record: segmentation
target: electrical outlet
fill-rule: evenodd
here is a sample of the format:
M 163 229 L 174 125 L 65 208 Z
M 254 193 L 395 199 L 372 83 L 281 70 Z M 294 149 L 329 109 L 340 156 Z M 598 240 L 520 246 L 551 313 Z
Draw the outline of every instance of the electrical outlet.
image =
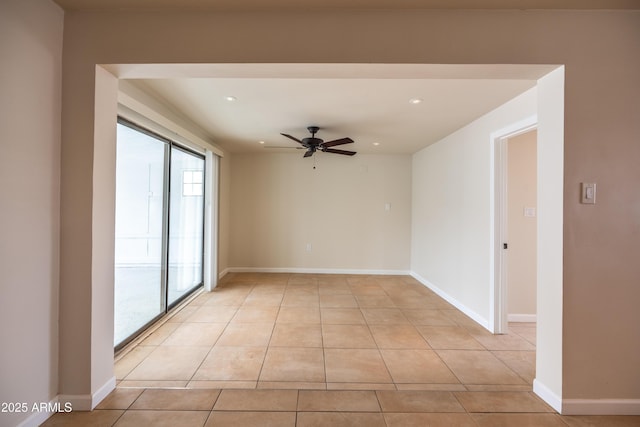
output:
M 306 246 L 306 250 L 307 252 L 311 252 L 312 250 L 312 245 L 311 243 L 307 243 Z

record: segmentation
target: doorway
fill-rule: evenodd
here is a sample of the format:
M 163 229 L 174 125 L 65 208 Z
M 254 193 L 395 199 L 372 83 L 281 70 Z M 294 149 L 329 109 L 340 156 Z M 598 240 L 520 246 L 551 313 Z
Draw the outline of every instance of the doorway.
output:
M 203 284 L 204 238 L 204 186 L 205 160 L 203 156 L 121 118 L 117 126 L 116 190 L 115 257 L 114 276 L 115 293 L 114 310 L 114 345 L 117 350 L 123 347 L 151 324 Z
M 491 203 L 492 211 L 491 215 L 493 219 L 492 232 L 493 237 L 491 255 L 493 270 L 491 281 L 490 320 L 490 330 L 496 334 L 507 334 L 510 308 L 509 301 L 509 259 L 510 249 L 513 245 L 509 241 L 509 222 L 510 214 L 514 217 L 516 225 L 522 222 L 515 219 L 527 215 L 525 223 L 536 222 L 537 214 L 537 202 L 533 203 L 537 198 L 537 154 L 534 164 L 527 164 L 527 179 L 521 184 L 530 186 L 532 173 L 536 189 L 534 201 L 529 194 L 523 200 L 520 196 L 516 197 L 510 212 L 509 199 L 509 142 L 521 136 L 529 141 L 534 134 L 535 148 L 537 153 L 537 117 L 533 116 L 491 134 L 491 141 L 494 155 L 492 166 L 492 184 Z M 521 250 L 524 245 L 528 249 L 524 252 L 530 254 L 532 244 L 530 232 L 526 232 L 529 239 L 522 243 L 522 238 L 515 243 L 517 248 L 516 253 L 520 252 L 520 256 L 516 255 L 512 268 L 512 274 L 520 268 L 517 261 L 527 257 Z M 523 166 L 513 164 L 512 178 L 521 180 L 518 169 Z M 530 146 L 526 148 L 530 149 L 522 153 L 524 163 L 531 162 Z M 519 301 L 522 297 L 520 291 L 515 291 L 515 300 Z M 512 199 L 521 189 L 517 184 L 512 195 Z M 537 237 L 533 250 L 535 255 L 537 250 Z M 527 268 L 531 267 L 530 259 L 526 262 Z M 537 281 L 537 275 L 533 275 L 533 284 Z M 537 266 L 534 262 L 533 267 L 535 273 Z M 525 201 L 528 206 L 520 206 Z M 533 295 L 535 296 L 535 286 L 533 286 Z M 516 234 L 520 233 L 520 229 L 516 227 L 517 231 Z M 530 270 L 522 275 L 530 274 Z M 514 310 L 519 309 L 516 304 Z M 530 171 L 533 165 L 534 172 Z
M 508 242 L 506 269 L 507 306 L 507 322 L 531 323 L 536 321 L 536 287 L 537 273 L 536 268 L 537 248 L 537 132 L 535 129 L 507 139 L 507 183 L 506 212 L 507 244 Z

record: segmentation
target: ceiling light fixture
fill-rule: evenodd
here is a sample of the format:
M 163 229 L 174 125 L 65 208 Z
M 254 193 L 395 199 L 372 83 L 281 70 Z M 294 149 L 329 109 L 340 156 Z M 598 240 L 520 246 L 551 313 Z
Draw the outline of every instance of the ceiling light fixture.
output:
M 225 99 L 226 100 L 230 102 L 236 101 L 237 99 L 236 97 L 232 96 L 226 96 Z
M 259 144 L 265 144 L 265 141 L 261 140 L 257 142 L 259 142 Z
M 409 100 L 409 103 L 415 105 L 420 104 L 423 100 L 419 98 L 413 98 Z
M 372 144 L 375 146 L 379 146 L 381 144 L 378 142 L 373 142 Z

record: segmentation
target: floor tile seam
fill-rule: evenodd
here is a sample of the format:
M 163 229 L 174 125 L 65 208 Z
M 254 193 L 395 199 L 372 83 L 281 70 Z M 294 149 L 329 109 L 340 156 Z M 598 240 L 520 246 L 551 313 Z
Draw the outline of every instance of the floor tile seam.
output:
M 324 377 L 325 389 L 327 389 L 328 380 L 327 375 L 327 356 L 326 352 L 327 348 L 324 347 L 324 344 L 322 348 L 323 364 L 323 369 Z
M 520 384 L 514 384 L 494 383 L 461 383 L 463 384 L 471 386 L 479 386 L 500 387 L 509 386 L 516 387 L 520 387 L 527 386 L 533 388 L 533 385 L 528 383 Z M 477 391 L 475 390 L 470 390 L 473 391 Z
M 257 376 L 255 382 L 255 387 L 252 389 L 258 389 L 258 385 L 260 381 L 260 378 L 266 362 L 266 358 L 270 348 L 267 344 L 267 346 L 262 346 L 258 347 L 248 346 L 246 347 L 253 348 L 263 348 L 265 349 L 264 354 L 262 358 L 262 362 L 260 364 L 260 368 Z M 239 381 L 247 381 L 245 380 L 236 380 Z M 252 380 L 248 380 L 252 382 L 254 381 Z M 275 324 L 274 322 L 274 326 L 275 328 Z
M 376 401 L 378 406 L 378 411 L 362 410 L 357 410 L 352 409 L 348 410 L 327 409 L 320 411 L 316 409 L 301 409 L 299 405 L 297 407 L 297 411 L 300 412 L 352 412 L 356 413 L 369 412 L 371 413 L 376 412 L 381 412 L 381 407 L 374 390 L 330 390 L 298 390 L 299 394 L 302 391 L 310 391 L 314 392 L 323 391 L 327 392 L 327 394 L 332 393 L 339 392 L 337 393 L 344 392 L 369 392 L 373 393 L 376 397 Z
M 453 415 L 466 414 L 470 416 L 475 413 L 471 413 L 464 410 L 455 412 L 456 411 L 441 411 L 437 410 L 433 411 L 409 410 L 392 410 L 388 411 L 382 411 L 381 414 L 449 414 Z
M 320 337 L 322 346 L 323 368 L 324 381 L 325 385 L 325 390 L 327 387 L 327 361 L 325 348 L 324 335 L 324 330 L 322 322 L 320 325 Z M 320 307 L 319 309 L 320 313 L 320 316 L 322 316 Z
M 125 410 L 126 411 L 130 409 L 140 398 L 148 389 L 149 388 L 144 388 L 140 394 L 133 400 Z
M 490 351 L 494 356 L 497 359 L 510 369 L 514 373 L 523 380 L 526 384 L 530 384 L 528 379 L 524 377 L 517 372 L 509 366 L 500 358 L 497 355 L 493 354 L 496 351 Z M 518 350 L 498 350 L 501 351 L 520 351 Z M 535 364 L 534 366 L 534 376 L 535 374 Z
M 427 340 L 420 332 L 416 326 L 412 324 L 406 325 L 411 327 L 415 333 L 417 333 L 419 337 L 423 340 L 426 345 L 428 350 L 434 350 L 433 348 Z M 422 350 L 422 348 L 415 348 L 418 350 Z
M 395 379 L 394 378 L 384 357 L 380 348 L 376 348 L 376 349 L 383 364 L 385 368 L 387 374 L 396 390 L 398 390 Z M 370 331 L 371 335 L 373 336 L 372 332 Z M 375 342 L 375 337 L 374 340 Z
M 227 323 L 216 339 L 214 343 L 209 349 L 196 368 L 193 372 L 189 379 L 187 381 L 187 385 L 192 381 L 194 381 L 194 378 L 198 372 L 202 367 L 204 363 L 212 352 L 218 342 L 226 330 L 230 323 L 231 322 L 227 322 Z
M 297 424 L 298 409 L 300 406 L 300 391 L 298 388 L 296 396 L 296 404 L 295 408 L 296 408 L 295 412 L 296 416 L 295 414 L 296 426 Z M 326 380 L 326 376 L 325 374 L 325 378 Z M 324 356 L 323 357 L 324 359 Z
M 558 414 L 558 412 L 545 401 L 540 397 L 531 389 L 526 392 L 536 401 L 540 403 L 549 410 L 553 413 Z
M 211 407 L 210 411 L 213 411 L 213 409 L 218 401 L 222 393 L 222 390 L 220 389 L 218 389 L 218 392 Z
M 465 411 L 470 415 L 490 414 L 501 415 L 556 415 L 556 416 L 561 414 L 554 412 L 519 411 L 488 411 L 490 410 L 482 411 L 477 410 L 475 411 Z
M 106 409 L 103 411 L 121 411 L 120 415 L 110 424 L 111 427 L 115 426 L 125 414 L 128 411 L 126 410 L 106 410 Z M 51 419 L 51 417 L 47 419 Z M 92 410 L 95 411 L 96 409 Z M 65 414 L 64 414 L 62 415 L 67 415 Z M 56 415 L 55 413 L 54 415 Z
M 381 403 L 380 400 L 378 390 L 373 390 L 373 392 L 376 398 L 376 401 L 380 410 L 380 412 L 383 412 L 383 408 Z M 394 387 L 396 388 L 396 392 L 398 390 L 396 385 L 394 382 Z
M 469 413 L 467 409 L 460 400 L 457 395 L 456 392 L 450 392 L 451 396 L 455 399 L 458 404 L 463 410 L 464 412 L 468 414 Z
M 517 372 L 510 367 L 502 360 L 498 357 L 490 350 L 487 351 L 493 356 L 491 357 L 493 357 L 507 369 L 512 373 L 522 380 L 524 384 L 528 384 L 528 381 L 517 373 Z
M 466 387 L 466 385 L 458 375 L 452 368 L 452 367 L 448 365 L 444 359 L 436 349 L 433 349 L 433 351 L 440 361 L 446 366 L 449 371 L 458 381 L 458 382 Z
M 513 351 L 512 349 L 504 348 L 490 348 L 482 343 L 477 337 L 484 337 L 479 333 L 474 334 L 470 332 L 469 334 L 477 341 L 484 346 L 487 350 L 492 351 Z M 504 334 L 496 334 L 484 335 L 487 338 L 496 340 L 501 339 L 498 337 L 509 337 L 513 338 L 515 335 L 510 332 Z M 525 343 L 530 344 L 527 340 L 519 336 L 515 337 L 518 338 L 525 342 Z M 527 350 L 522 350 L 525 351 Z
M 566 416 L 564 416 L 561 414 L 556 412 L 553 415 L 556 417 L 554 418 L 561 420 L 559 421 L 563 423 L 563 425 L 570 427 L 571 425 L 566 421 Z
M 209 412 L 214 413 L 253 413 L 257 412 L 264 413 L 295 413 L 300 412 L 295 410 L 279 409 L 215 409 L 215 408 Z
M 131 408 L 124 411 L 126 412 L 130 412 L 134 411 L 139 412 L 200 412 L 198 413 L 206 412 L 208 413 L 213 411 L 213 409 L 181 409 L 175 408 L 171 409 L 163 408 Z
M 262 375 L 263 370 L 266 363 L 266 358 L 269 353 L 269 351 L 271 347 L 271 342 L 276 325 L 276 321 L 274 320 L 273 324 L 269 338 L 269 339 L 265 348 L 265 352 L 260 367 L 257 377 L 255 389 L 259 388 L 258 387 L 258 384 Z M 281 305 L 278 308 L 276 315 L 276 320 L 279 314 L 280 313 Z
M 145 361 L 162 346 L 158 345 L 155 345 L 157 346 L 144 346 L 147 347 L 156 347 L 148 354 L 135 365 L 121 380 L 122 381 L 128 380 L 131 381 L 137 381 L 133 379 L 128 379 L 129 375 L 130 375 Z M 141 345 L 140 344 L 136 347 L 140 347 Z
M 361 314 L 365 321 L 365 324 L 369 333 L 373 340 L 375 344 L 379 354 L 384 364 L 388 374 L 395 386 L 395 382 L 381 352 L 377 341 L 376 340 L 370 325 L 361 309 L 360 310 Z M 397 385 L 396 388 L 397 390 Z

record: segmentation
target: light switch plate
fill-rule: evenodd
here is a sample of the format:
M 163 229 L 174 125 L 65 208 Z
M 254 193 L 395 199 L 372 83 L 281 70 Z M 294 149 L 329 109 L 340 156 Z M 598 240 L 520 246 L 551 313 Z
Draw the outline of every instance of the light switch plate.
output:
M 581 185 L 581 204 L 596 204 L 596 183 L 590 183 L 583 182 Z

